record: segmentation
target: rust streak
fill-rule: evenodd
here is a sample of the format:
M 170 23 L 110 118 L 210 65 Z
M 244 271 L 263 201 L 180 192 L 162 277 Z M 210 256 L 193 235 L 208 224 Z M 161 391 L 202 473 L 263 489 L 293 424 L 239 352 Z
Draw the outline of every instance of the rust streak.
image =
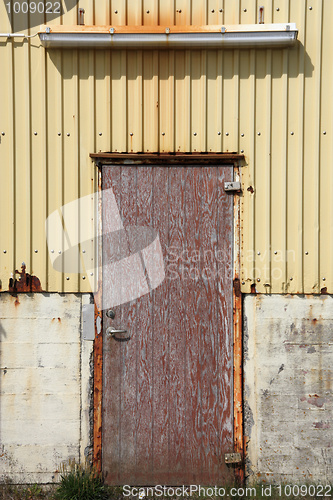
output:
M 240 483 L 244 483 L 244 444 L 243 421 L 243 389 L 242 354 L 242 298 L 239 274 L 240 270 L 240 201 L 239 196 L 234 196 L 234 209 L 235 231 L 234 239 L 235 241 L 235 267 L 233 285 L 233 319 L 234 341 L 234 350 L 233 354 L 234 362 L 234 451 L 241 454 L 242 458 L 242 463 L 236 471 L 236 477 Z M 239 168 L 235 166 L 235 175 L 239 174 Z

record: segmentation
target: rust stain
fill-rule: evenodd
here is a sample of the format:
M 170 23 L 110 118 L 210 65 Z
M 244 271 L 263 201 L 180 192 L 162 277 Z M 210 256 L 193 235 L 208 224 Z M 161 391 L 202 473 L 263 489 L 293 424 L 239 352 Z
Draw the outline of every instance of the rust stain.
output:
M 240 453 L 242 458 L 242 463 L 236 468 L 235 473 L 236 480 L 242 485 L 244 481 L 244 444 L 245 438 L 243 424 L 243 367 L 242 362 L 243 356 L 242 341 L 243 343 L 242 330 L 242 298 L 239 272 L 240 274 L 240 229 L 241 225 L 240 214 L 240 201 L 238 196 L 234 196 L 234 203 L 235 240 L 237 251 L 235 258 L 235 269 L 233 283 L 233 328 L 234 346 L 233 351 L 234 365 L 233 369 L 234 379 L 233 398 L 234 396 L 234 451 Z M 235 165 L 234 172 L 235 175 L 239 174 L 239 168 Z
M 324 405 L 326 401 L 326 399 L 317 395 L 318 394 L 313 394 L 315 395 L 309 395 L 309 397 L 302 397 L 301 400 L 302 402 L 306 401 L 310 404 L 319 408 L 322 408 Z
M 251 285 L 251 294 L 256 294 L 257 292 L 256 291 L 256 287 L 254 283 L 252 284 Z
M 322 421 L 318 422 L 314 422 L 314 428 L 317 429 L 330 429 L 330 424 L 329 422 L 325 422 Z
M 58 317 L 58 322 L 61 323 L 61 319 L 62 318 Z
M 321 294 L 327 294 L 327 287 L 323 287 L 322 289 L 321 287 Z
M 93 399 L 93 462 L 96 468 L 100 472 L 102 472 L 102 407 L 103 385 L 103 351 L 102 298 L 102 278 L 100 278 L 98 284 L 97 292 L 94 297 L 94 314 L 95 336 L 93 353 L 94 361 Z M 101 197 L 102 187 L 102 176 L 100 171 L 98 177 L 99 205 L 99 223 L 101 223 L 102 205 Z M 98 253 L 100 257 L 102 254 L 102 242 L 99 240 Z
M 17 297 L 16 297 L 15 301 L 14 305 L 15 303 L 15 307 L 18 307 L 20 303 Z
M 254 192 L 254 188 L 251 186 L 250 185 L 247 189 L 247 191 L 249 191 L 252 195 Z
M 40 280 L 36 276 L 26 273 L 26 265 L 22 262 L 21 271 L 15 270 L 15 274 L 17 274 L 20 276 L 19 279 L 10 278 L 9 283 L 9 292 L 15 293 L 22 292 L 41 292 L 42 290 Z

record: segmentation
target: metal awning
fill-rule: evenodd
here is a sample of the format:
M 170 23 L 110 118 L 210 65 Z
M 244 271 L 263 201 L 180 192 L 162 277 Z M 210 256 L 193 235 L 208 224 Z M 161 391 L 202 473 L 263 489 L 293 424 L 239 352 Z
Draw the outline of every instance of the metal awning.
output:
M 42 44 L 45 48 L 102 49 L 130 49 L 134 50 L 143 49 L 206 49 L 277 48 L 291 47 L 296 43 L 298 32 L 295 22 L 286 24 L 273 24 L 194 26 L 111 26 L 43 26 L 38 34 Z

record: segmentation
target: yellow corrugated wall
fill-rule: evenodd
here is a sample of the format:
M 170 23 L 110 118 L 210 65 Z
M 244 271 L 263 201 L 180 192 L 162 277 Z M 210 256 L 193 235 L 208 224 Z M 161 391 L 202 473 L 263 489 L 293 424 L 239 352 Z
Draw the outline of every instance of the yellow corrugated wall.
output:
M 264 5 L 264 22 L 296 22 L 299 32 L 297 47 L 293 49 L 209 51 L 129 51 L 43 50 L 37 37 L 25 41 L 0 39 L 0 101 L 1 165 L 0 275 L 2 290 L 6 290 L 11 273 L 25 261 L 28 271 L 38 276 L 44 289 L 50 291 L 87 291 L 89 282 L 75 273 L 63 275 L 52 269 L 45 240 L 45 218 L 63 205 L 96 190 L 96 170 L 88 155 L 92 152 L 245 151 L 246 165 L 242 170 L 242 290 L 247 293 L 254 282 L 259 292 L 290 293 L 317 293 L 326 286 L 329 293 L 333 293 L 333 154 L 332 128 L 333 112 L 333 69 L 331 51 L 333 44 L 333 0 L 80 0 L 78 6 L 85 8 L 85 24 L 113 24 L 145 25 L 257 23 L 259 6 Z M 76 7 L 50 24 L 77 24 Z M 3 1 L 0 5 L 0 32 L 11 32 Z M 38 30 L 31 27 L 30 35 Z

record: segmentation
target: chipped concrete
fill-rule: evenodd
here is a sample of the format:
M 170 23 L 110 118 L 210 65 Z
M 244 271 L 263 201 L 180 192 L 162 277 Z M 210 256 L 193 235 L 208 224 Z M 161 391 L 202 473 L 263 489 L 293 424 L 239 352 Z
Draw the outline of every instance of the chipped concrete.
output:
M 249 482 L 264 479 L 275 481 L 332 481 L 333 443 L 333 372 L 332 365 L 333 343 L 333 299 L 330 295 L 318 296 L 247 295 L 244 301 L 244 376 L 245 398 L 244 412 L 245 434 L 247 442 L 247 474 Z
M 0 357 L 1 379 L 0 436 L 1 447 L 0 454 L 0 479 L 8 478 L 14 482 L 51 482 L 57 479 L 57 471 L 61 462 L 66 461 L 70 458 L 84 459 L 84 449 L 90 446 L 90 430 L 89 413 L 91 396 L 90 361 L 93 343 L 82 339 L 80 318 L 83 304 L 90 303 L 90 295 L 28 293 L 15 296 L 5 293 L 0 295 L 0 330 L 1 352 Z

